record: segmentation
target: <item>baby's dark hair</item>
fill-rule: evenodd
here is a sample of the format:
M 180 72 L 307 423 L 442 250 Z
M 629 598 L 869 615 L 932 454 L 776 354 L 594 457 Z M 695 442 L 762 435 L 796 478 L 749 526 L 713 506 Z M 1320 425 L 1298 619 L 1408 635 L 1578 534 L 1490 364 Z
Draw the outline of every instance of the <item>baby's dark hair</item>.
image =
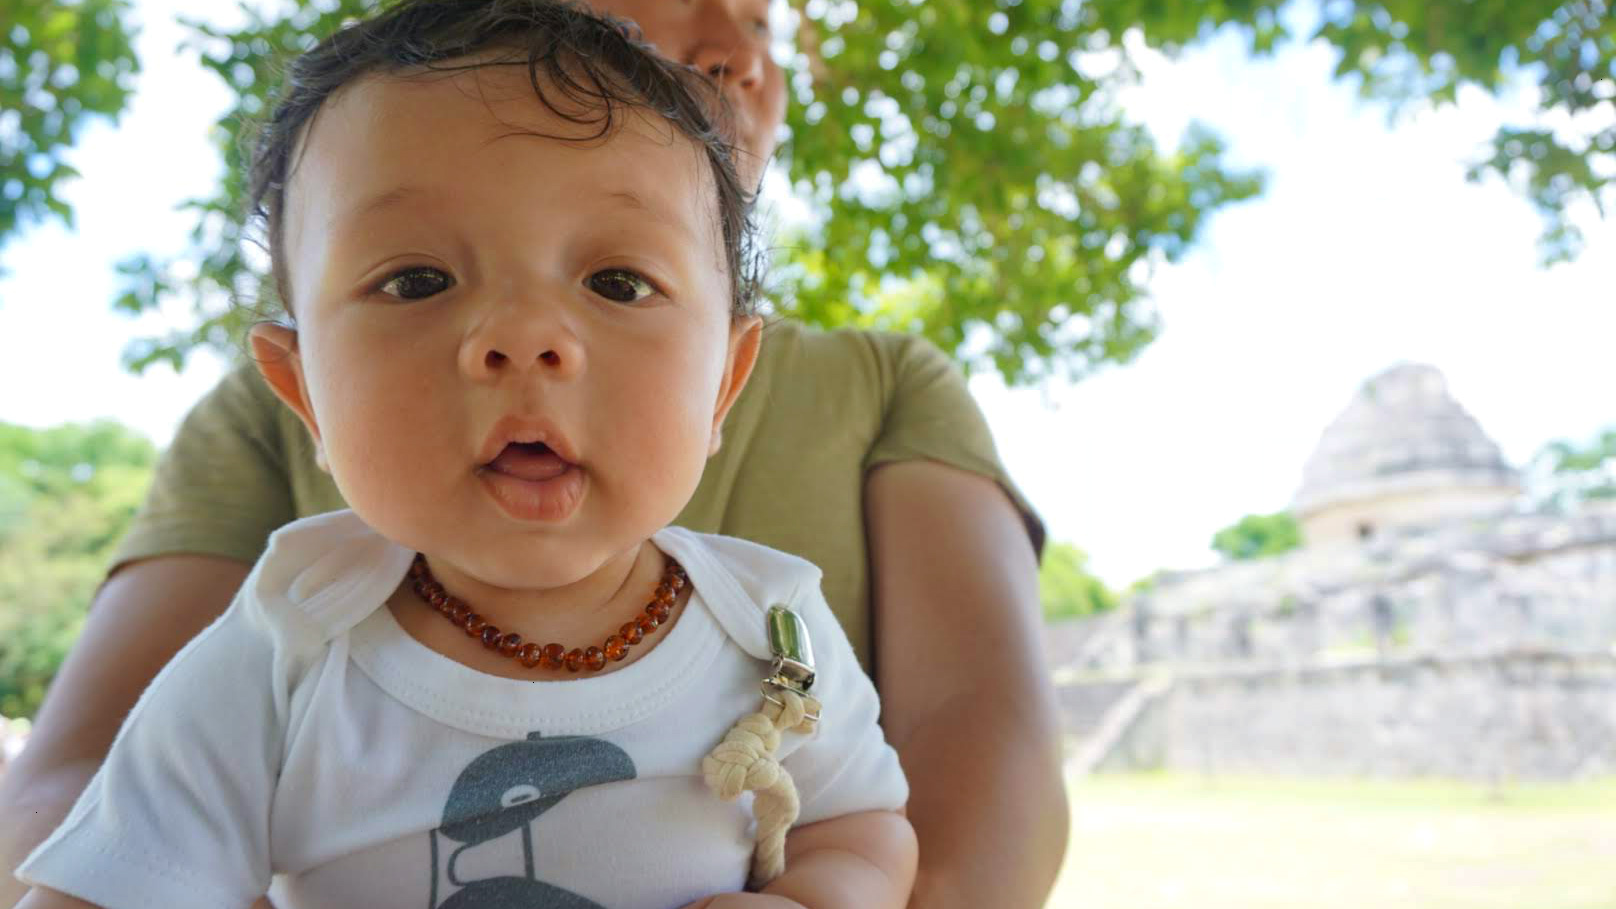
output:
M 259 132 L 249 174 L 250 215 L 262 223 L 277 291 L 284 305 L 290 302 L 283 244 L 285 197 L 300 136 L 328 98 L 344 86 L 372 73 L 418 70 L 449 72 L 507 65 L 525 65 L 537 99 L 550 112 L 571 123 L 596 129 L 584 137 L 547 136 L 562 141 L 592 141 L 606 137 L 615 126 L 619 106 L 655 112 L 703 151 L 716 183 L 717 207 L 730 283 L 732 313 L 739 317 L 755 312 L 761 269 L 751 193 L 738 176 L 734 159 L 736 149 L 719 128 L 726 106 L 716 85 L 693 68 L 664 59 L 649 47 L 633 24 L 594 14 L 566 0 L 401 0 L 372 17 L 346 26 L 289 63 L 279 101 Z M 553 102 L 550 91 L 557 92 L 565 104 Z

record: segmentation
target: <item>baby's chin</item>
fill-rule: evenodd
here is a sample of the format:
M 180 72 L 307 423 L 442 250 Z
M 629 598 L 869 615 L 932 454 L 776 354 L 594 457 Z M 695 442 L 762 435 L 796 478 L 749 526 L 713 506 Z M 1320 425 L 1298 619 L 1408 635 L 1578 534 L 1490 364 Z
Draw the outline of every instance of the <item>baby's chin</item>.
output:
M 478 545 L 461 541 L 438 550 L 422 549 L 435 570 L 441 565 L 440 580 L 452 590 L 451 577 L 460 577 L 486 589 L 501 591 L 557 591 L 576 586 L 586 588 L 599 572 L 610 571 L 618 582 L 622 573 L 631 570 L 643 539 L 620 546 L 591 546 L 580 540 L 558 537 L 537 540 L 510 533 L 500 540 Z

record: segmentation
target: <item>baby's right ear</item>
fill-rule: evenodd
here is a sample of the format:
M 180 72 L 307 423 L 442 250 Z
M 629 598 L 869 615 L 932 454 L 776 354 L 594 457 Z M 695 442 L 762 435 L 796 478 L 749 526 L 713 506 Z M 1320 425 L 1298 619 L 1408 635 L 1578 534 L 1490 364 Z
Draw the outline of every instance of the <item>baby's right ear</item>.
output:
M 296 414 L 307 428 L 315 445 L 317 462 L 323 470 L 326 466 L 321 434 L 309 399 L 302 369 L 296 330 L 288 326 L 272 323 L 259 323 L 250 330 L 249 337 L 254 362 L 265 381 L 278 398 Z

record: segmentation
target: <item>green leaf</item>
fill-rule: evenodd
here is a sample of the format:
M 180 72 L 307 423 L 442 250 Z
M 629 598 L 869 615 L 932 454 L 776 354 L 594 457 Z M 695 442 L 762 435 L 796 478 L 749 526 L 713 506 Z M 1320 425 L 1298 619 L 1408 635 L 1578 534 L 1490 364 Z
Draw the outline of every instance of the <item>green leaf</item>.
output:
M 9 4 L 0 21 L 0 51 L 11 60 L 28 62 L 0 70 L 0 109 L 16 113 L 18 127 L 0 150 L 0 186 L 16 178 L 31 188 L 17 201 L 0 201 L 0 250 L 24 226 L 54 217 L 72 227 L 72 209 L 60 195 L 64 184 L 79 175 L 63 158 L 88 120 L 98 116 L 115 118 L 128 102 L 138 62 L 132 46 L 133 32 L 126 24 L 130 5 L 124 0 L 29 0 Z M 64 87 L 51 77 L 61 67 L 73 67 L 79 78 Z M 30 173 L 29 161 L 44 161 L 43 176 L 34 178 Z M 97 75 L 103 65 L 111 72 L 110 78 Z

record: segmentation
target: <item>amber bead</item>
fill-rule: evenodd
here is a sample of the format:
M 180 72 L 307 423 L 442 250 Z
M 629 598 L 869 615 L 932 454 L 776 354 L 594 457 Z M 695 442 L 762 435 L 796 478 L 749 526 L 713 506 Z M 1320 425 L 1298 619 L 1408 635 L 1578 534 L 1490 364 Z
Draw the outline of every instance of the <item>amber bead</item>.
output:
M 504 633 L 496 626 L 491 624 L 485 624 L 479 636 L 483 645 L 487 648 L 492 649 L 497 649 Z
M 578 648 L 574 648 L 567 653 L 564 660 L 566 669 L 571 672 L 578 672 L 583 668 L 584 658 L 584 652 Z
M 476 637 L 480 637 L 488 624 L 485 619 L 475 612 L 470 612 L 463 623 L 463 628 L 469 636 Z
M 504 634 L 499 640 L 497 646 L 498 650 L 503 656 L 510 657 L 514 656 L 522 645 L 521 635 L 517 633 L 512 632 Z
M 440 589 L 430 591 L 428 598 L 428 602 L 436 609 L 441 609 L 444 605 L 447 599 L 446 594 Z
M 671 603 L 674 598 L 674 592 L 667 582 L 663 582 L 654 592 L 653 597 L 653 602 L 666 602 Z
M 655 630 L 659 623 L 654 617 L 648 614 L 643 614 L 636 618 L 635 623 L 643 633 L 649 633 Z
M 552 642 L 543 646 L 539 650 L 539 665 L 547 669 L 562 669 L 564 664 L 565 647 L 559 643 Z
M 667 622 L 671 613 L 671 607 L 665 604 L 658 604 L 648 613 L 657 620 L 659 625 Z
M 620 661 L 626 657 L 628 650 L 628 645 L 621 635 L 610 635 L 604 643 L 603 651 L 606 657 L 613 661 Z
M 636 622 L 630 622 L 625 624 L 619 629 L 619 634 L 629 646 L 639 644 L 643 638 L 643 631 Z
M 463 626 L 466 620 L 471 613 L 469 606 L 463 602 L 458 600 L 454 600 L 448 612 L 448 616 L 455 625 Z
M 540 660 L 541 648 L 538 644 L 530 642 L 521 646 L 516 655 L 525 668 L 535 668 L 538 664 Z
M 586 667 L 592 671 L 598 671 L 604 668 L 606 662 L 606 658 L 600 647 L 592 646 L 585 651 L 584 660 Z
M 686 577 L 680 568 L 678 572 L 669 577 L 668 582 L 674 591 L 679 591 L 686 585 Z

